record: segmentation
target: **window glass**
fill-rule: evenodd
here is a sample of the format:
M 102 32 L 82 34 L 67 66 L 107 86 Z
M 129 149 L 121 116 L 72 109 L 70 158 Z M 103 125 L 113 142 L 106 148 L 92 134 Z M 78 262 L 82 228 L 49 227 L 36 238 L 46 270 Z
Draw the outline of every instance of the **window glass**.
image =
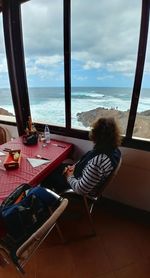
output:
M 141 13 L 141 0 L 128 0 L 124 1 L 120 0 L 114 0 L 110 1 L 102 0 L 81 0 L 72 1 L 72 87 L 72 127 L 79 128 L 89 128 L 90 124 L 98 117 L 103 116 L 113 116 L 118 119 L 122 130 L 122 134 L 126 132 L 127 123 L 131 100 L 134 77 L 136 64 L 140 25 Z
M 25 55 L 25 59 L 30 102 L 31 108 L 31 112 L 33 121 L 38 122 L 52 124 L 61 126 L 65 126 L 65 113 L 64 90 L 64 69 L 63 46 L 63 0 L 57 0 L 53 1 L 45 0 L 32 0 L 22 5 L 22 19 Z
M 133 132 L 133 136 L 145 139 L 149 139 L 150 141 L 150 46 L 150 30 L 149 33 L 147 45 L 147 48 L 145 64 L 143 78 L 142 87 L 139 100 L 138 107 L 135 124 Z
M 4 43 L 3 24 L 2 17 L 2 13 L 0 16 L 0 99 L 1 97 L 0 104 L 0 119 L 5 119 L 9 117 L 9 120 L 16 121 L 15 118 L 15 114 L 12 99 L 10 88 L 8 73 L 7 63 L 6 59 L 6 55 Z

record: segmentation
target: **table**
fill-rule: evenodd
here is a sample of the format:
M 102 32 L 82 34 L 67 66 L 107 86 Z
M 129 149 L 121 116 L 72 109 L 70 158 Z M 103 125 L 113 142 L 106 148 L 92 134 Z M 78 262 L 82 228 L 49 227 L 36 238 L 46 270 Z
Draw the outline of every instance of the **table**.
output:
M 7 154 L 4 150 L 5 148 L 14 149 L 21 149 L 21 160 L 20 167 L 17 169 L 6 170 L 3 165 L 3 162 L 6 156 L 0 156 L 0 203 L 16 188 L 23 183 L 28 183 L 34 186 L 38 185 L 42 180 L 45 177 L 51 172 L 64 160 L 68 157 L 72 149 L 73 145 L 62 141 L 55 140 L 51 140 L 51 142 L 44 147 L 42 142 L 39 142 L 35 145 L 29 146 L 22 144 L 22 137 L 18 137 L 12 141 L 10 141 L 0 146 L 0 152 Z M 41 155 L 41 156 L 50 160 L 48 163 L 35 167 L 32 166 L 26 158 L 36 158 L 36 155 Z

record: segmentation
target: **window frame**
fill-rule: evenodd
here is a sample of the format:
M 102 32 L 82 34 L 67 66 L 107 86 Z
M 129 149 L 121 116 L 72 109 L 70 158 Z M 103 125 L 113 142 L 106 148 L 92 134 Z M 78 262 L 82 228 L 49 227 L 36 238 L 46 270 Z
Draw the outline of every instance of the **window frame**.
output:
M 13 103 L 16 117 L 16 122 L 18 129 L 19 136 L 23 134 L 26 126 L 26 123 L 30 114 L 30 107 L 29 100 L 27 83 L 25 65 L 23 46 L 22 26 L 21 23 L 21 10 L 20 3 L 16 0 L 7 0 L 3 2 L 2 12 L 3 14 L 3 21 L 4 35 L 6 51 L 8 70 L 11 90 Z
M 9 76 L 13 102 L 16 116 L 16 124 L 0 120 L 1 123 L 12 125 L 17 125 L 19 135 L 23 134 L 30 112 L 30 107 L 26 74 L 25 65 L 23 44 L 22 29 L 21 10 L 20 6 L 23 1 L 13 0 L 5 0 L 2 7 L 4 31 L 5 42 Z M 139 149 L 149 150 L 150 143 L 149 140 L 144 140 L 132 138 L 141 88 L 145 59 L 147 43 L 149 22 L 150 0 L 142 0 L 141 17 L 138 51 L 133 89 L 132 94 L 131 103 L 126 133 L 123 137 L 122 145 L 128 147 Z M 64 37 L 63 41 L 64 47 L 64 75 L 65 97 L 65 111 L 66 123 L 65 127 L 61 127 L 50 124 L 51 132 L 60 135 L 88 140 L 88 131 L 71 128 L 71 0 L 63 0 L 63 21 Z M 38 130 L 43 132 L 43 124 L 35 123 Z

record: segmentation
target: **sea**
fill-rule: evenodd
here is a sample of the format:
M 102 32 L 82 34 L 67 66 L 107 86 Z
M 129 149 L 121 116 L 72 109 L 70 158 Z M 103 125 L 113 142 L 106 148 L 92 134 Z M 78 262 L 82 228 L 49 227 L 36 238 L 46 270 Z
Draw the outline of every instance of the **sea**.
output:
M 110 109 L 117 109 L 121 111 L 126 111 L 130 109 L 132 90 L 131 88 L 126 88 L 92 87 L 72 87 L 71 99 L 72 127 L 79 128 L 83 127 L 82 123 L 78 122 L 77 112 L 79 113 L 95 109 L 99 107 Z M 36 88 L 29 88 L 29 96 L 31 107 L 31 113 L 33 122 L 37 122 L 53 124 L 63 126 L 65 125 L 65 111 L 64 92 L 64 88 L 58 87 L 45 87 L 43 88 L 40 87 Z M 0 92 L 1 100 L 0 107 L 5 109 L 14 114 L 14 109 L 12 103 L 12 99 L 10 89 L 6 88 L 0 88 Z M 142 89 L 139 103 L 138 108 L 138 112 L 150 110 L 150 88 Z

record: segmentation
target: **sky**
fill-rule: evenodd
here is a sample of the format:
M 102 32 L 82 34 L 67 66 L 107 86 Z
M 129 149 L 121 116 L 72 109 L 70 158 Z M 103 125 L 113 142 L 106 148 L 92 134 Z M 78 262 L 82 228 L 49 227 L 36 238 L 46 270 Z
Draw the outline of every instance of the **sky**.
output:
M 140 25 L 141 7 L 141 0 L 91 0 L 72 0 L 71 11 L 71 80 L 72 86 L 83 87 L 132 87 L 134 82 L 134 76 L 136 65 Z M 31 0 L 21 5 L 22 23 L 24 46 L 26 69 L 28 87 L 64 87 L 64 81 L 63 36 L 63 13 L 62 0 Z M 9 87 L 8 76 L 2 28 L 2 17 L 0 20 L 0 41 L 2 42 L 0 48 L 0 88 Z M 143 87 L 150 88 L 150 49 L 147 50 L 146 62 L 144 72 Z

